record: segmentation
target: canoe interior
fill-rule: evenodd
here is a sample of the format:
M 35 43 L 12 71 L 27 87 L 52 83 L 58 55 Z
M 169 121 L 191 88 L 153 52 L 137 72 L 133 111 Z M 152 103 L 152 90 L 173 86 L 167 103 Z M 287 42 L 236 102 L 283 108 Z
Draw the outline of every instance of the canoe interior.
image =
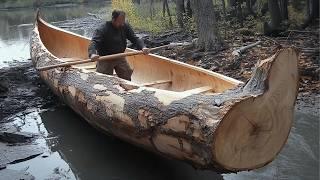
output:
M 197 93 L 205 93 L 209 94 L 214 93 L 219 93 L 236 86 L 241 82 L 225 76 L 183 63 L 152 54 L 150 55 L 139 55 L 127 57 L 129 63 L 133 70 L 132 81 L 141 86 L 146 86 L 171 91 L 181 92 L 186 91 L 190 92 L 194 91 Z M 91 39 L 54 27 L 38 17 L 37 25 L 41 40 L 46 49 L 56 57 L 64 61 L 69 61 L 83 59 L 88 59 L 88 54 L 87 49 Z M 83 68 L 92 71 L 96 71 L 95 63 L 86 63 L 88 64 L 76 65 L 72 67 Z M 134 50 L 128 49 L 126 51 L 132 51 Z

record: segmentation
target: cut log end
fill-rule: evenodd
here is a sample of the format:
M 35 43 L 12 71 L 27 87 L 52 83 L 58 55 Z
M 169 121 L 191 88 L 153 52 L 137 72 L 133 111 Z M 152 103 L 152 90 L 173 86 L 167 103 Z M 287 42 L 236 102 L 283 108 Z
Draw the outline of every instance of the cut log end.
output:
M 232 171 L 249 170 L 261 167 L 272 161 L 282 148 L 287 140 L 292 125 L 294 106 L 297 94 L 299 74 L 298 73 L 298 56 L 295 49 L 291 48 L 281 50 L 274 56 L 261 62 L 257 67 L 266 73 L 262 78 L 259 70 L 260 74 L 251 78 L 259 77 L 264 79 L 264 86 L 261 95 L 251 96 L 246 99 L 235 104 L 222 121 L 216 132 L 213 148 L 213 154 L 216 162 L 223 167 Z

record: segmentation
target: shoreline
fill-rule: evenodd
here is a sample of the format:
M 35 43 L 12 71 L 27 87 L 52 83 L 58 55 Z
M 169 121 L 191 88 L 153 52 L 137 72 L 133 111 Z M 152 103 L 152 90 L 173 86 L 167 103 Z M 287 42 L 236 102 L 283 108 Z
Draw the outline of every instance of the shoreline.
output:
M 63 102 L 58 99 L 44 82 L 40 78 L 38 73 L 34 68 L 31 61 L 15 63 L 6 68 L 0 68 L 0 82 L 7 82 L 5 83 L 0 83 L 0 90 L 2 85 L 8 88 L 6 92 L 0 92 L 0 106 L 3 111 L 0 118 L 0 126 L 6 129 L 11 129 L 6 125 L 15 120 L 15 117 L 24 116 L 39 110 L 55 109 L 64 106 Z M 162 51 L 157 54 L 171 58 L 197 66 L 241 80 L 245 82 L 248 77 L 250 77 L 252 68 L 257 61 L 263 57 L 256 55 L 258 47 L 246 53 L 241 60 L 243 64 L 233 64 L 232 58 L 227 56 L 231 54 L 233 49 L 229 48 L 216 54 L 205 53 L 193 50 L 195 48 L 187 49 L 181 49 L 177 48 Z M 303 81 L 300 84 L 301 89 L 298 94 L 295 107 L 295 112 L 299 112 L 316 116 L 319 120 L 320 114 L 320 109 L 317 105 L 320 99 L 320 93 L 313 89 L 307 88 L 302 88 L 309 85 Z M 182 33 L 176 33 L 166 32 L 160 35 L 156 36 L 147 35 L 144 39 L 149 47 L 153 47 L 168 43 L 168 42 L 191 41 L 190 37 L 186 36 Z M 91 30 L 102 21 L 92 16 L 88 15 L 82 18 L 77 18 L 73 20 L 66 20 L 69 22 L 64 26 L 77 26 L 78 29 L 86 28 Z M 44 138 L 26 134 L 22 134 L 10 131 L 9 133 L 11 138 L 27 138 L 25 142 L 18 144 L 3 143 L 9 139 L 4 138 L 0 143 L 5 144 L 9 148 L 17 146 L 25 147 L 33 143 L 38 138 Z M 30 149 L 28 150 L 20 151 L 18 155 L 26 154 L 30 153 L 31 157 L 21 157 L 17 164 L 25 161 L 32 157 L 46 155 L 39 155 L 39 151 Z M 14 161 L 6 165 L 0 164 L 0 174 L 6 170 L 5 166 L 16 162 Z M 267 58 L 268 57 L 273 46 L 265 50 Z M 21 171 L 13 171 L 12 174 L 21 174 Z M 258 49 L 264 49 L 268 44 L 266 43 Z M 191 58 L 196 60 L 190 62 Z M 43 161 L 50 161 L 44 158 Z M 60 25 L 64 25 L 63 21 Z
M 57 8 L 66 7 L 70 7 L 74 6 L 83 5 L 91 4 L 104 2 L 107 0 L 95 0 L 97 1 L 93 1 L 77 2 L 45 2 L 44 4 L 38 5 L 31 4 L 26 6 L 19 6 L 1 7 L 0 5 L 0 12 L 3 11 L 12 11 L 17 10 L 32 9 L 57 7 Z

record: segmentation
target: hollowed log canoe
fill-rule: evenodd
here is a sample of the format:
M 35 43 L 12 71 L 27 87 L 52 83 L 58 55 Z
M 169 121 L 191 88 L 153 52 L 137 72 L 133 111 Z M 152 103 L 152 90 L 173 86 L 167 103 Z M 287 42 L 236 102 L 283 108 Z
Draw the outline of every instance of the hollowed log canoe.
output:
M 294 48 L 283 48 L 267 59 L 258 62 L 250 80 L 245 83 L 226 76 L 184 63 L 153 54 L 126 57 L 133 70 L 132 81 L 127 81 L 116 76 L 107 75 L 96 72 L 96 66 L 94 62 L 85 64 L 47 70 L 39 72 L 40 76 L 56 95 L 94 127 L 128 142 L 167 157 L 186 161 L 198 168 L 214 170 L 220 172 L 234 172 L 254 169 L 265 166 L 275 158 L 286 142 L 292 125 L 295 102 L 298 90 L 298 51 Z M 91 39 L 56 27 L 46 22 L 37 15 L 35 24 L 30 43 L 32 60 L 35 67 L 42 67 L 74 60 L 88 59 L 87 49 Z M 127 52 L 135 51 L 128 48 Z

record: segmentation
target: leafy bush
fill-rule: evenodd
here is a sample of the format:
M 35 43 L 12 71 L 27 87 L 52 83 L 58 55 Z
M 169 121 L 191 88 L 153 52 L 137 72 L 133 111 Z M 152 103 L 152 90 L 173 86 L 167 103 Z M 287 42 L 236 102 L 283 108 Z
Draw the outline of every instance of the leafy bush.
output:
M 170 24 L 169 17 L 167 16 L 163 16 L 161 9 L 155 9 L 152 15 L 146 15 L 148 10 L 148 8 L 147 8 L 142 5 L 135 5 L 132 1 L 122 0 L 112 0 L 112 9 L 120 9 L 126 12 L 127 21 L 136 29 L 153 33 L 157 33 L 162 32 L 170 28 L 172 28 Z M 173 27 L 177 24 L 175 18 L 172 18 Z

